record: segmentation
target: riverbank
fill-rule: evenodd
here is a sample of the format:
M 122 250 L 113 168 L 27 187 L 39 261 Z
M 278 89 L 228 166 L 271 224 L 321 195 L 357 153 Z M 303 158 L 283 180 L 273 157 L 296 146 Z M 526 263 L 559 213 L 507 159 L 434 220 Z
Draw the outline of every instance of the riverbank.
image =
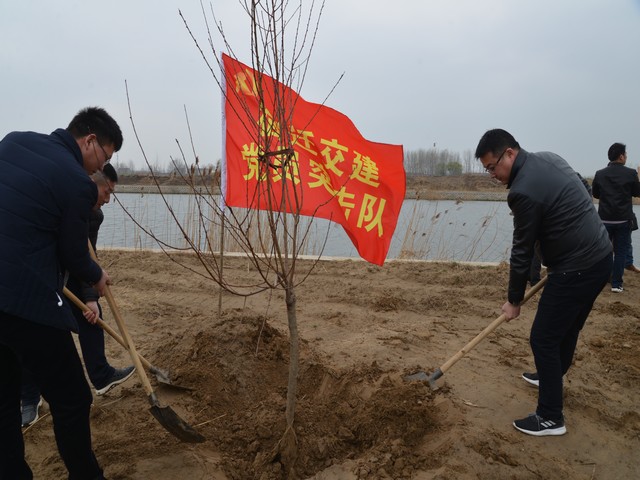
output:
M 405 198 L 417 200 L 489 201 L 505 201 L 507 193 L 506 188 L 485 174 L 468 174 L 464 175 L 439 177 L 427 176 L 407 176 L 407 181 Z M 158 193 L 159 189 L 166 194 L 191 194 L 195 190 L 203 195 L 207 193 L 220 194 L 219 184 L 212 179 L 205 179 L 204 184 L 193 187 L 189 186 L 179 177 L 166 176 L 154 178 L 149 176 L 137 175 L 120 176 L 117 193 L 136 193 L 141 194 Z
M 487 201 L 506 201 L 508 192 L 505 186 L 492 179 L 486 174 L 465 174 L 456 176 L 411 176 L 407 177 L 405 198 L 415 200 Z M 191 194 L 195 190 L 202 194 L 210 193 L 216 195 L 220 193 L 219 185 L 212 181 L 207 185 L 191 187 L 178 177 L 159 177 L 156 182 L 152 177 L 139 175 L 121 176 L 117 189 L 117 193 L 127 193 L 148 194 L 161 192 L 167 194 Z M 633 205 L 640 204 L 640 198 L 633 198 Z
M 465 201 L 506 201 L 507 195 L 506 190 L 500 191 L 453 191 L 407 188 L 405 195 L 405 199 L 422 200 L 442 200 Z M 204 187 L 191 187 L 183 185 L 164 185 L 159 187 L 163 194 L 191 194 L 195 191 L 201 194 L 210 194 L 218 195 L 221 190 L 217 187 L 212 188 Z M 155 194 L 159 192 L 158 186 L 153 185 L 117 185 L 117 193 Z

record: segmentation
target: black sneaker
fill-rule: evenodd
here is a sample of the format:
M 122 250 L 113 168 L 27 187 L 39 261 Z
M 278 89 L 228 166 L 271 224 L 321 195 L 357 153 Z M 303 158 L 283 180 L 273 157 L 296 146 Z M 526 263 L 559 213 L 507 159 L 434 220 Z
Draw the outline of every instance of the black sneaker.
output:
M 522 374 L 522 378 L 527 382 L 537 387 L 539 387 L 539 378 L 537 372 L 530 373 L 526 372 Z
M 96 390 L 96 395 L 100 396 L 105 394 L 113 388 L 129 379 L 133 374 L 135 370 L 135 366 L 130 366 L 120 369 L 115 369 L 114 373 L 105 386 Z
M 38 420 L 39 416 L 39 408 L 43 405 L 43 400 L 41 396 L 37 404 L 32 404 L 22 405 L 21 409 L 22 419 L 22 427 L 24 428 L 34 423 Z
M 563 419 L 559 420 L 547 420 L 534 413 L 523 419 L 513 421 L 513 426 L 518 430 L 524 433 L 535 436 L 551 436 L 564 435 L 566 432 Z

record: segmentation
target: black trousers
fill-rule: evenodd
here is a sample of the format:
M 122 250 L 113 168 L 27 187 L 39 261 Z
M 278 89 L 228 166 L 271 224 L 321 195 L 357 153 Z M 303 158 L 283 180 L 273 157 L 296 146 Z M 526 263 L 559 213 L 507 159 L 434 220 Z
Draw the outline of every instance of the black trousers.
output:
M 79 330 L 78 335 L 86 370 L 90 380 L 96 389 L 100 389 L 107 385 L 116 370 L 109 363 L 105 355 L 105 346 L 104 331 L 100 326 L 91 324 L 84 318 L 82 311 L 73 305 L 70 306 L 77 322 Z M 97 305 L 102 319 L 102 310 L 100 305 Z
M 109 363 L 105 355 L 105 350 L 104 331 L 100 326 L 91 324 L 85 319 L 82 311 L 73 305 L 69 305 L 78 325 L 78 336 L 86 369 L 90 380 L 96 389 L 104 388 L 116 371 Z M 31 373 L 27 369 L 23 369 L 21 397 L 22 405 L 34 405 L 38 403 L 40 399 L 40 391 Z M 102 319 L 102 309 L 98 303 L 99 314 Z
M 29 371 L 50 407 L 56 441 L 61 456 L 69 473 L 69 480 L 91 480 L 104 478 L 92 449 L 89 414 L 92 398 L 75 345 L 70 332 L 38 324 L 1 312 L 0 314 L 0 480 L 32 480 L 32 473 L 24 458 L 24 442 L 21 429 L 20 394 L 22 366 Z
M 590 268 L 582 271 L 555 274 L 551 272 L 548 276 L 548 281 L 542 293 L 531 331 L 530 342 L 539 378 L 539 386 L 537 414 L 546 419 L 557 420 L 563 418 L 563 376 L 571 366 L 579 334 L 593 306 L 594 301 L 607 283 L 611 274 L 612 266 L 612 255 L 610 254 Z

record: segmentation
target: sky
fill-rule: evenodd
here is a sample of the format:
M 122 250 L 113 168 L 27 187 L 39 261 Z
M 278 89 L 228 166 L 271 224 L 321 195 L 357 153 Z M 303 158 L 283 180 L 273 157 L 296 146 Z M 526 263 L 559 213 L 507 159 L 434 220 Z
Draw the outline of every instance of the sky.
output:
M 627 144 L 628 166 L 640 166 L 640 0 L 326 0 L 306 78 L 299 92 L 307 101 L 326 104 L 350 117 L 365 138 L 379 142 L 404 145 L 405 151 L 432 148 L 457 152 L 474 151 L 480 136 L 491 127 L 510 130 L 523 148 L 530 151 L 552 151 L 564 157 L 577 172 L 589 177 L 607 164 L 607 148 L 616 141 Z M 151 165 L 164 167 L 183 150 L 189 163 L 194 162 L 191 143 L 202 164 L 214 164 L 222 157 L 221 92 L 179 14 L 180 10 L 212 66 L 218 68 L 209 44 L 200 0 L 55 0 L 0 0 L 0 137 L 15 129 L 48 132 L 66 125 L 80 108 L 97 105 L 106 109 L 121 125 L 125 143 L 113 161 L 145 167 L 143 151 Z M 203 2 L 216 51 L 226 50 L 214 26 L 212 9 L 239 61 L 250 64 L 250 21 L 238 0 Z

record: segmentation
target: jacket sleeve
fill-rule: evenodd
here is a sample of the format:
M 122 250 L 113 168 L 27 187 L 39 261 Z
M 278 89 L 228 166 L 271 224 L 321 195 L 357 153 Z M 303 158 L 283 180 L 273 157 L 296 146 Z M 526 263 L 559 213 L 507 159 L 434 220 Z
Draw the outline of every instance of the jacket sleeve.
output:
M 99 230 L 104 218 L 103 212 L 99 209 L 92 209 L 88 226 L 88 238 L 97 256 L 97 241 Z M 98 301 L 100 297 L 98 293 L 89 282 L 83 282 L 82 287 L 82 298 L 84 299 L 85 303 L 91 301 Z
M 596 173 L 592 182 L 592 196 L 597 199 L 601 198 L 600 197 L 600 187 L 598 179 L 598 174 Z
M 97 199 L 97 187 L 92 183 L 80 191 L 79 195 L 69 207 L 65 209 L 59 228 L 58 241 L 59 256 L 63 267 L 72 275 L 81 280 L 90 284 L 98 283 L 102 275 L 102 269 L 91 258 L 88 248 L 88 224 L 90 212 Z
M 528 196 L 518 193 L 509 194 L 508 201 L 514 217 L 514 228 L 510 264 L 510 271 L 508 293 L 508 301 L 515 305 L 519 305 L 524 297 L 535 246 L 542 216 L 542 209 L 539 203 L 535 202 Z
M 634 170 L 634 181 L 632 185 L 632 196 L 636 197 L 640 197 L 640 183 L 638 177 L 638 172 Z

